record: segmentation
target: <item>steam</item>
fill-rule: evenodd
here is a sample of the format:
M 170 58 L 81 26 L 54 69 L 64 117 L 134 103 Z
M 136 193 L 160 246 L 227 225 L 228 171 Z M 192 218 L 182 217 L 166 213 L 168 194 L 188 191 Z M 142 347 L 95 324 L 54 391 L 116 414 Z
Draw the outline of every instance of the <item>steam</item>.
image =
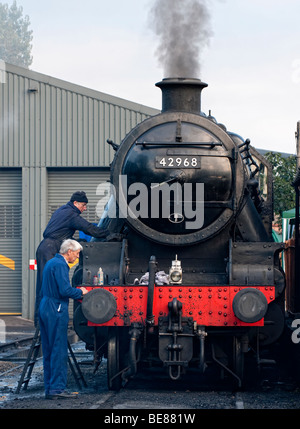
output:
M 164 77 L 199 77 L 201 66 L 200 60 L 202 51 L 209 43 L 210 38 L 212 34 L 210 27 L 210 16 L 206 0 L 155 0 L 150 17 L 151 25 L 159 39 L 159 45 L 157 49 L 157 53 L 158 59 L 164 70 Z

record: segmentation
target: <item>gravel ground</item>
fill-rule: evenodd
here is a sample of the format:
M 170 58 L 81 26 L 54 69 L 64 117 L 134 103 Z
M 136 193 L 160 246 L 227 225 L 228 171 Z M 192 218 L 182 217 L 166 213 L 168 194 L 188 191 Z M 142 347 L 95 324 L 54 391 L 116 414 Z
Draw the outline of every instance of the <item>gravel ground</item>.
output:
M 221 410 L 242 408 L 250 410 L 267 409 L 279 409 L 283 410 L 300 409 L 300 389 L 288 383 L 267 382 L 257 388 L 235 393 L 228 383 L 217 387 L 211 385 L 206 381 L 189 389 L 191 380 L 184 383 L 174 383 L 158 373 L 143 374 L 139 375 L 124 388 L 117 392 L 108 391 L 106 385 L 106 362 L 104 361 L 98 369 L 96 375 L 93 374 L 93 367 L 89 365 L 81 365 L 82 372 L 89 387 L 79 390 L 70 371 L 68 375 L 68 387 L 70 391 L 78 391 L 78 396 L 73 400 L 48 400 L 44 399 L 43 382 L 43 371 L 42 362 L 40 361 L 35 365 L 32 378 L 26 391 L 22 390 L 18 395 L 14 393 L 22 370 L 17 364 L 9 362 L 0 362 L 0 372 L 9 371 L 1 377 L 0 386 L 0 409 L 81 409 L 116 410 L 133 409 L 156 410 L 160 409 L 175 410 L 201 410 L 210 409 Z
M 199 376 L 198 372 L 190 370 L 181 382 L 173 382 L 162 370 L 152 369 L 139 374 L 117 393 L 107 390 L 106 371 L 106 359 L 102 363 L 94 375 L 94 366 L 88 361 L 92 356 L 86 352 L 81 344 L 77 343 L 74 351 L 79 354 L 80 366 L 88 388 L 79 389 L 70 370 L 68 374 L 68 390 L 74 392 L 79 392 L 75 399 L 53 400 L 45 400 L 44 395 L 42 358 L 35 365 L 27 391 L 21 390 L 20 394 L 15 393 L 23 368 L 24 362 L 0 361 L 0 410 L 17 409 L 45 410 L 58 409 L 95 409 L 104 411 L 136 409 L 143 410 L 224 410 L 242 408 L 249 410 L 277 409 L 282 410 L 291 410 L 300 409 L 300 389 L 289 379 L 282 380 L 276 371 L 265 373 L 260 383 L 239 392 L 233 391 L 232 379 L 228 378 L 214 383 L 209 370 L 203 376 Z M 87 359 L 81 360 L 83 356 Z

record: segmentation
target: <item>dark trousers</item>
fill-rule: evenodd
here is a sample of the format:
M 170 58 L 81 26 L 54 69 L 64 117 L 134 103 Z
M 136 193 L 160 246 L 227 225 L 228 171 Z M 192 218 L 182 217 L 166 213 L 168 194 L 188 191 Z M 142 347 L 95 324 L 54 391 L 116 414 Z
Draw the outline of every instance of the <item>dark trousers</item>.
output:
M 47 297 L 43 297 L 40 303 L 39 312 L 39 318 L 43 355 L 45 394 L 55 394 L 63 392 L 65 390 L 67 382 L 68 358 L 68 341 L 67 337 L 69 316 L 68 311 L 68 302 L 62 302 L 56 299 Z
M 43 270 L 47 262 L 55 256 L 55 254 L 59 252 L 61 241 L 48 238 L 45 238 L 40 244 L 37 249 L 36 254 L 37 268 L 36 291 L 35 311 L 34 318 L 34 323 L 36 327 L 38 323 L 38 312 L 41 299 L 40 293 L 41 295 L 42 280 Z

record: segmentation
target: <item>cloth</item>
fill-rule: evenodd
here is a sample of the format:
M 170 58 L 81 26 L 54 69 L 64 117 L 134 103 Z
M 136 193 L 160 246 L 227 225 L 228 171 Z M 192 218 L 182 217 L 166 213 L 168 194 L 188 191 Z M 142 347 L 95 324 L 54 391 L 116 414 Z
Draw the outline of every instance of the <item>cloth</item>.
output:
M 69 318 L 68 309 L 69 299 L 80 299 L 82 296 L 82 291 L 71 286 L 69 279 L 69 266 L 62 255 L 56 254 L 57 255 L 46 263 L 43 274 L 43 278 L 41 294 L 42 297 L 39 308 L 39 321 L 43 354 L 45 394 L 54 394 L 64 392 L 67 383 L 68 343 L 67 335 Z
M 163 271 L 158 271 L 155 275 L 155 284 L 158 285 L 164 285 L 164 284 L 168 285 L 169 283 L 169 275 L 168 275 Z M 147 272 L 140 278 L 139 283 L 141 285 L 148 285 L 149 281 L 149 272 Z

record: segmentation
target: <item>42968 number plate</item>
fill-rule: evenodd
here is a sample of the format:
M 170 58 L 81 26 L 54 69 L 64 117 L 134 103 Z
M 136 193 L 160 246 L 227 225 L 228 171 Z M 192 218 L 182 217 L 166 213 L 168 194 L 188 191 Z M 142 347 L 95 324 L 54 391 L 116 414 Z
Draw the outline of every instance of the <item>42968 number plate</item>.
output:
M 193 156 L 189 155 L 191 156 L 157 156 L 156 159 L 156 163 L 155 167 L 158 168 L 201 168 L 200 161 L 200 156 Z

